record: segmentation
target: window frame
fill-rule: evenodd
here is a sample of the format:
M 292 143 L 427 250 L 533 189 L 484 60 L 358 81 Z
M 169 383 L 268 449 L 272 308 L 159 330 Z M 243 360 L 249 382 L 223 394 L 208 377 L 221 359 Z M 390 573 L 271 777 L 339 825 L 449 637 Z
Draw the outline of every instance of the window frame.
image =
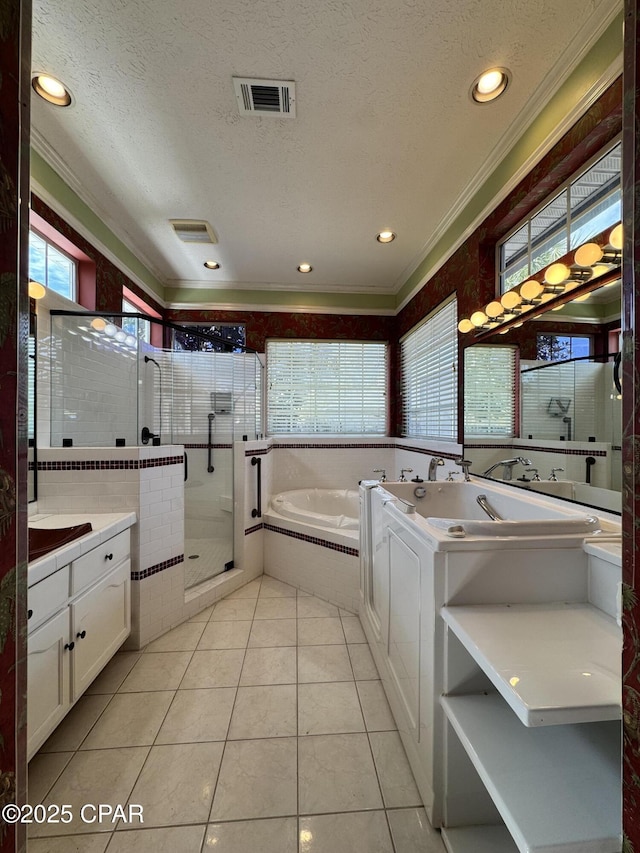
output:
M 458 443 L 460 427 L 459 406 L 459 339 L 457 326 L 458 320 L 458 309 L 457 294 L 453 293 L 436 307 L 414 327 L 401 337 L 399 342 L 400 392 L 402 402 L 401 423 L 401 436 L 409 438 Z M 409 407 L 412 403 L 408 398 L 410 394 L 422 395 L 426 399 L 433 390 L 429 388 L 415 389 L 408 389 L 409 377 L 405 375 L 406 354 L 403 348 L 413 337 L 413 344 L 419 345 L 418 335 L 427 333 L 427 326 L 435 323 L 436 319 L 447 310 L 452 315 L 446 319 L 451 323 L 446 346 L 441 354 L 435 356 L 421 355 L 421 359 L 435 358 L 437 360 L 450 357 L 452 361 L 451 380 L 444 388 L 441 379 L 443 371 L 438 371 L 437 389 L 440 400 L 446 391 L 451 401 L 449 406 L 451 430 L 443 433 L 440 425 L 438 432 L 430 432 L 427 427 L 429 418 L 428 409 L 424 407 L 425 432 L 416 432 L 411 428 Z M 429 374 L 435 372 L 427 366 L 413 365 L 412 370 L 414 374 L 413 383 L 417 383 L 416 372 Z M 440 409 L 438 414 L 443 415 Z
M 29 279 L 37 281 L 48 289 L 62 297 L 78 304 L 78 300 L 80 287 L 80 261 L 48 236 L 40 231 L 35 225 L 30 224 L 29 231 L 29 255 L 31 252 L 31 234 L 33 234 L 45 244 L 45 257 L 44 261 L 45 275 L 45 281 L 41 281 L 33 276 L 31 270 L 31 263 L 29 263 Z M 70 294 L 63 293 L 50 285 L 49 262 L 49 255 L 51 250 L 69 261 L 73 272 L 72 280 L 70 282 Z
M 558 235 L 563 229 L 566 233 L 566 247 L 559 257 L 563 256 L 576 247 L 572 245 L 572 220 L 580 220 L 584 212 L 578 211 L 572 218 L 571 207 L 571 187 L 579 182 L 582 177 L 596 164 L 614 151 L 622 142 L 622 133 L 618 135 L 597 152 L 549 195 L 545 198 L 499 240 L 495 244 L 495 292 L 498 298 L 511 288 L 516 287 L 531 275 L 535 275 L 535 270 L 531 271 L 532 254 L 531 235 L 531 223 L 542 211 L 560 197 L 563 193 L 567 192 L 566 209 L 566 215 L 564 219 L 559 221 Z M 506 271 L 503 267 L 502 256 L 502 249 L 514 235 L 527 226 L 528 231 L 527 242 L 527 268 L 529 272 L 518 282 L 507 286 L 503 278 Z M 548 240 L 552 239 L 554 235 L 548 235 Z M 620 192 L 622 178 L 620 172 Z M 539 269 L 543 268 L 547 264 L 543 264 Z
M 266 434 L 270 436 L 282 435 L 299 437 L 308 436 L 321 437 L 363 436 L 370 437 L 385 437 L 389 435 L 389 379 L 390 349 L 388 341 L 368 340 L 358 340 L 327 338 L 270 338 L 265 341 L 265 424 Z M 297 344 L 295 343 L 311 345 L 374 346 L 383 348 L 382 383 L 382 402 L 384 411 L 382 431 L 342 431 L 308 430 L 304 431 L 292 430 L 271 430 L 272 405 L 270 401 L 271 385 L 270 369 L 273 362 L 273 357 L 269 351 L 273 345 L 282 344 Z M 364 419 L 364 414 L 359 415 Z
M 465 387 L 464 402 L 464 435 L 472 439 L 485 438 L 514 438 L 518 436 L 519 430 L 519 380 L 520 376 L 519 357 L 519 348 L 517 344 L 476 344 L 463 349 L 464 367 L 464 383 Z M 510 369 L 508 388 L 503 384 L 499 386 L 498 395 L 489 387 L 483 392 L 486 400 L 485 411 L 490 415 L 496 411 L 505 411 L 504 399 L 507 400 L 507 414 L 510 420 L 510 424 L 507 428 L 493 429 L 490 424 L 492 419 L 487 420 L 485 429 L 471 429 L 471 408 L 470 404 L 473 392 L 469 393 L 468 389 L 470 384 L 472 366 L 467 362 L 467 358 L 482 352 L 491 351 L 508 351 L 511 355 L 509 363 L 504 365 Z M 493 405 L 491 399 L 497 397 L 503 397 L 503 402 L 497 406 Z M 476 384 L 483 380 L 481 375 L 474 377 Z M 477 424 L 480 419 L 477 415 L 473 423 Z

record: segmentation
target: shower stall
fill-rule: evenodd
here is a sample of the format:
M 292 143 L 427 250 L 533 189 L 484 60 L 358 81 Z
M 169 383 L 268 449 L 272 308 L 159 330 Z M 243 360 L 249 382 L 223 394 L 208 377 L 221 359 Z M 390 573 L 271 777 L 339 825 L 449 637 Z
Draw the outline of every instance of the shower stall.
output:
M 185 588 L 192 588 L 233 567 L 234 493 L 233 442 L 261 437 L 263 367 L 258 354 L 236 344 L 189 329 L 189 338 L 206 340 L 207 350 L 180 350 L 181 326 L 126 313 L 105 315 L 53 311 L 51 315 L 51 334 L 42 345 L 49 346 L 51 377 L 51 446 L 112 447 L 138 445 L 184 445 L 184 506 Z M 149 323 L 156 325 L 155 333 L 148 335 Z M 154 346 L 144 338 L 162 342 L 162 346 Z

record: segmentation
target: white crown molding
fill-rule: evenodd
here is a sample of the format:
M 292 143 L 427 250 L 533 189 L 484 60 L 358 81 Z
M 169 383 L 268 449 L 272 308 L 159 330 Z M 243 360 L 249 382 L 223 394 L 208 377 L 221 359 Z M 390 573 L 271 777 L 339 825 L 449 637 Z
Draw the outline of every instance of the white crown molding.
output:
M 370 295 L 393 295 L 395 291 L 390 286 L 372 288 L 369 284 L 359 287 L 351 285 L 339 286 L 341 285 L 319 283 L 311 284 L 306 281 L 298 283 L 268 282 L 241 282 L 222 280 L 207 282 L 199 280 L 171 279 L 166 282 L 166 288 L 206 290 L 228 289 L 249 291 L 254 290 L 293 292 L 299 292 L 303 289 L 308 292 L 319 293 L 361 294 Z
M 337 314 L 353 316 L 363 315 L 384 317 L 395 316 L 395 309 L 386 309 L 346 308 L 342 306 L 288 305 L 276 304 L 272 305 L 232 303 L 183 303 L 169 302 L 165 307 L 171 310 L 200 311 L 224 311 L 278 313 Z
M 417 259 L 410 263 L 394 284 L 396 294 L 441 238 L 454 223 L 525 131 L 535 120 L 545 105 L 570 75 L 618 13 L 618 9 L 610 11 L 588 43 L 583 43 L 570 64 L 566 65 L 566 54 L 562 54 L 562 59 L 546 77 L 544 86 L 540 87 L 502 137 L 474 178 L 467 186 L 421 251 Z M 399 313 L 415 295 L 476 229 L 487 216 L 520 182 L 622 73 L 623 65 L 623 56 L 621 52 L 598 80 L 593 84 L 574 105 L 552 132 L 529 156 L 521 165 L 512 177 L 486 205 L 443 256 L 436 261 L 397 308 Z
M 35 150 L 60 178 L 113 234 L 149 271 L 162 285 L 166 286 L 164 278 L 151 260 L 129 242 L 128 236 L 120 231 L 119 225 L 102 209 L 98 201 L 87 190 L 64 160 L 35 127 L 31 127 L 30 145 Z M 146 285 L 119 259 L 85 226 L 76 218 L 56 199 L 36 181 L 31 177 L 31 189 L 37 188 L 37 194 L 53 209 L 106 256 L 120 269 L 157 301 L 163 301 Z

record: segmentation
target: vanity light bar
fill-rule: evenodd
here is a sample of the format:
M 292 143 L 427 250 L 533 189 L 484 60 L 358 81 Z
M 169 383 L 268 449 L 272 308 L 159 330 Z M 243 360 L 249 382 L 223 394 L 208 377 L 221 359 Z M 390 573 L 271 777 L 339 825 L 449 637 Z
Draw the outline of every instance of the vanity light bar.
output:
M 478 334 L 497 331 L 504 335 L 513 325 L 522 325 L 524 313 L 539 307 L 553 301 L 621 266 L 623 240 L 622 223 L 618 223 L 614 228 L 606 231 L 593 240 L 582 245 L 563 259 L 552 263 L 521 284 L 504 293 L 500 298 L 492 301 L 466 318 L 461 319 L 458 325 L 459 332 L 465 334 L 474 331 Z

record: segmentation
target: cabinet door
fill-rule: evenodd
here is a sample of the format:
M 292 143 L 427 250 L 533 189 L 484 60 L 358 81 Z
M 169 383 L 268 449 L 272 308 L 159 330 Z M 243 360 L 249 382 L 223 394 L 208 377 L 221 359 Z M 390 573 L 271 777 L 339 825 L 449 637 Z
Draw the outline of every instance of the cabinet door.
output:
M 103 668 L 130 633 L 130 563 L 128 559 L 70 605 L 71 615 L 72 637 L 75 643 L 73 655 L 72 688 L 72 700 L 76 701 Z
M 69 642 L 69 612 L 66 608 L 28 636 L 28 691 L 27 714 L 28 759 L 31 758 L 66 714 L 70 706 L 70 681 L 71 659 L 74 652 L 65 647 Z

